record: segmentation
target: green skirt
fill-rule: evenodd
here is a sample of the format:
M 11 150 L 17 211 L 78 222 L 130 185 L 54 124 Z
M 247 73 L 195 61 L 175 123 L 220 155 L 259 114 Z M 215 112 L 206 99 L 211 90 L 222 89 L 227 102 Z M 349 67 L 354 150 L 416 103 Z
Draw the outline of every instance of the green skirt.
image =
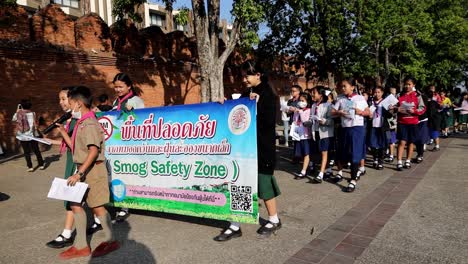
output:
M 64 179 L 67 179 L 74 174 L 76 169 L 76 165 L 73 161 L 73 156 L 70 150 L 68 149 L 67 148 L 66 155 L 66 165 L 64 175 Z M 68 201 L 64 201 L 64 205 L 67 211 L 71 211 L 71 209 Z
M 258 176 L 258 196 L 260 199 L 267 200 L 274 198 L 280 195 L 281 193 L 278 185 L 274 176 L 272 175 L 259 173 Z

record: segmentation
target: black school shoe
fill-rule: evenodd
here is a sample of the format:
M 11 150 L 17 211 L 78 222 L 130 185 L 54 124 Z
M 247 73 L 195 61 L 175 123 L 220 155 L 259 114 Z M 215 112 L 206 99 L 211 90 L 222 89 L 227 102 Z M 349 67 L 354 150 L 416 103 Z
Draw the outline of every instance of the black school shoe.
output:
M 215 241 L 222 242 L 227 241 L 233 238 L 241 237 L 242 236 L 242 232 L 240 228 L 236 231 L 232 230 L 234 229 L 228 228 L 226 229 L 225 229 L 217 236 L 212 239 Z M 232 231 L 231 232 L 230 234 L 224 233 L 228 230 Z
M 130 213 L 129 212 L 124 210 L 120 210 L 116 215 L 116 219 L 115 217 L 116 222 L 122 222 L 126 220 L 130 215 Z M 120 214 L 123 213 L 125 214 Z
M 86 235 L 91 235 L 103 229 L 101 224 L 97 224 L 95 221 L 91 227 L 87 229 L 86 233 L 88 234 Z
M 73 235 L 77 233 L 73 232 L 70 238 L 66 238 L 61 234 L 56 238 L 60 237 L 63 239 L 60 241 L 58 241 L 55 239 L 45 244 L 49 247 L 51 248 L 55 248 L 57 249 L 72 246 L 74 242 L 75 235 Z
M 258 234 L 263 235 L 269 235 L 280 229 L 282 225 L 281 222 L 281 220 L 280 219 L 278 223 L 273 223 L 269 221 L 264 225 L 260 227 L 257 231 Z M 273 226 L 271 227 L 267 227 L 268 224 L 270 224 Z

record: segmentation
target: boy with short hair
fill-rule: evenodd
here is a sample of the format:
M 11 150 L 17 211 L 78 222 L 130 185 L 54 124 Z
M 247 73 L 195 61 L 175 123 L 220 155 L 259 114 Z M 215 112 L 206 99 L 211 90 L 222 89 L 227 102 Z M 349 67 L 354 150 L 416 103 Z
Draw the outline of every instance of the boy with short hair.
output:
M 68 97 L 73 117 L 78 120 L 71 138 L 69 136 L 61 124 L 57 124 L 60 132 L 65 141 L 71 148 L 73 155 L 73 160 L 77 167 L 76 173 L 69 177 L 67 181 L 69 185 L 74 186 L 77 182 L 82 181 L 88 183 L 88 191 L 85 195 L 84 200 L 96 216 L 100 219 L 105 235 L 105 242 L 102 242 L 92 253 L 92 257 L 97 257 L 102 256 L 116 250 L 120 247 L 118 242 L 114 240 L 112 232 L 110 216 L 104 206 L 109 200 L 109 189 L 105 164 L 104 149 L 104 139 L 103 132 L 94 114 L 91 110 L 92 98 L 89 88 L 82 86 L 69 88 Z M 81 203 L 71 203 L 71 207 L 74 214 L 77 235 L 76 236 L 74 245 L 59 255 L 63 259 L 68 259 L 89 256 L 91 251 L 86 239 L 86 233 L 87 219 Z

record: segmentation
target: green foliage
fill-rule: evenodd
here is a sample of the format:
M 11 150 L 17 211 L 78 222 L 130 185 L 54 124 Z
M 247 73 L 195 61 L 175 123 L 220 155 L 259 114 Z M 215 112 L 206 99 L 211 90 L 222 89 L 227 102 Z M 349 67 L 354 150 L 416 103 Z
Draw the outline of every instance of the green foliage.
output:
M 188 8 L 187 7 L 183 7 L 179 9 L 179 13 L 174 16 L 174 21 L 175 21 L 177 25 L 179 25 L 183 26 L 188 24 L 189 20 L 189 12 L 190 12 Z
M 13 7 L 13 8 L 17 6 L 16 0 L 1 0 L 0 2 L 0 6 L 1 8 L 8 7 Z
M 143 21 L 141 16 L 137 11 L 139 6 L 147 2 L 146 0 L 113 0 L 112 15 L 116 17 L 117 21 L 122 21 L 127 16 L 135 22 L 139 23 Z
M 244 52 L 250 51 L 253 46 L 259 44 L 260 39 L 257 33 L 259 29 L 259 25 L 265 20 L 265 9 L 263 5 L 258 1 L 252 0 L 238 0 L 233 2 L 233 8 L 231 14 L 236 18 L 236 22 L 239 23 L 240 28 L 239 32 L 240 34 L 238 44 Z
M 328 71 L 337 76 L 351 75 L 379 79 L 389 84 L 398 84 L 404 76 L 413 75 L 424 85 L 434 82 L 444 86 L 450 86 L 466 77 L 468 56 L 468 6 L 465 0 L 358 0 L 352 1 L 330 0 L 285 0 L 281 1 L 261 0 L 266 12 L 266 20 L 271 32 L 260 43 L 258 52 L 262 58 L 271 59 L 281 54 L 295 57 L 299 60 L 309 62 L 317 67 L 309 67 L 324 77 Z

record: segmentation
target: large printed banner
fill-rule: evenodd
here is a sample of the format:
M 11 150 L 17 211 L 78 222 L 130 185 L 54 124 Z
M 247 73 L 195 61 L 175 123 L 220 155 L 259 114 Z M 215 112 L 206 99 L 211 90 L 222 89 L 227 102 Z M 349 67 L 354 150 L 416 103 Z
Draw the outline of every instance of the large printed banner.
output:
M 121 111 L 107 112 L 97 118 L 105 131 L 106 139 L 105 150 L 109 172 L 112 179 L 111 188 L 115 206 L 164 212 L 248 223 L 258 223 L 257 171 L 256 120 L 256 107 L 255 100 L 243 99 L 227 101 L 223 104 L 211 103 L 140 109 L 128 113 Z

